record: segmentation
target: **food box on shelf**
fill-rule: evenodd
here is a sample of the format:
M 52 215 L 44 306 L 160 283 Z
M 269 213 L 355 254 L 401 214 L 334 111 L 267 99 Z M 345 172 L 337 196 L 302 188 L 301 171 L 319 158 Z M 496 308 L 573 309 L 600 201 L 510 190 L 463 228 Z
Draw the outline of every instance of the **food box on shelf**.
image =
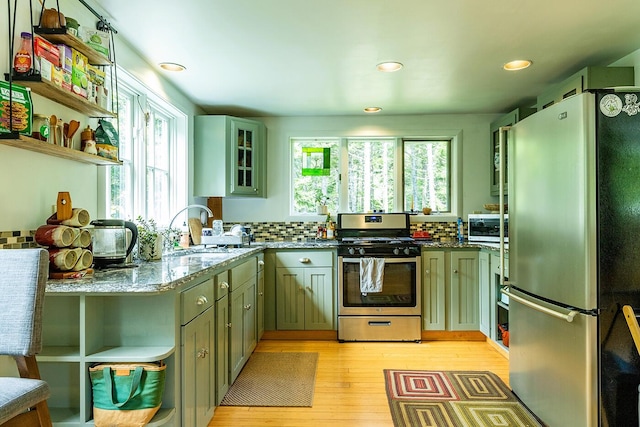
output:
M 109 33 L 104 31 L 96 30 L 84 27 L 81 27 L 80 34 L 81 32 L 81 39 L 90 47 L 108 57 L 109 55 L 109 42 L 110 40 Z
M 86 68 L 88 63 L 88 59 L 86 55 L 77 50 L 72 48 L 72 67 L 71 72 L 74 68 L 79 70 L 83 72 L 83 73 L 86 72 Z
M 4 81 L 0 81 L 0 133 L 10 133 L 11 129 L 25 135 L 31 136 L 32 114 L 32 107 L 30 91 L 25 87 L 13 84 L 10 91 L 10 86 L 8 82 Z M 14 125 L 10 126 L 10 119 Z
M 58 47 L 54 45 L 48 41 L 40 37 L 36 36 L 34 43 L 34 53 L 36 57 L 46 58 L 45 59 L 55 66 L 60 66 L 60 55 Z
M 52 74 L 52 72 L 53 64 L 45 58 L 41 57 L 36 59 L 39 64 L 39 67 L 42 80 L 53 81 Z
M 75 49 L 72 49 L 72 59 L 71 82 L 71 90 L 72 92 L 85 98 L 87 97 L 88 79 L 86 73 L 88 62 L 87 56 Z
M 87 89 L 89 84 L 87 76 L 85 72 L 78 68 L 73 67 L 71 75 L 71 90 L 72 92 L 85 98 L 87 97 Z
M 59 44 L 58 46 L 60 58 L 60 67 L 70 73 L 72 72 L 73 57 L 72 52 L 72 48 L 64 44 Z
M 62 88 L 68 91 L 72 91 L 72 86 L 71 79 L 72 81 L 72 76 L 71 72 L 66 70 L 67 69 L 60 69 L 62 77 Z

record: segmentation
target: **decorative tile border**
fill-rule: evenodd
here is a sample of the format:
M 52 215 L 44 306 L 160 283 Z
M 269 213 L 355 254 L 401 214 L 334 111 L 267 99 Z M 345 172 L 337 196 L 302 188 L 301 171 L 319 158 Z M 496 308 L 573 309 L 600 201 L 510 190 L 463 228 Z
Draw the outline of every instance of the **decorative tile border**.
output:
M 303 241 L 315 238 L 318 228 L 326 223 L 316 222 L 250 222 L 241 224 L 253 234 L 255 241 L 260 242 Z M 411 233 L 418 231 L 427 231 L 435 242 L 441 241 L 445 242 L 455 240 L 457 233 L 457 224 L 453 222 L 425 222 L 425 223 L 411 223 Z M 20 231 L 0 231 L 0 249 L 13 249 L 30 248 L 40 246 L 34 241 L 35 230 L 24 230 Z M 223 225 L 226 231 L 236 223 L 228 223 Z

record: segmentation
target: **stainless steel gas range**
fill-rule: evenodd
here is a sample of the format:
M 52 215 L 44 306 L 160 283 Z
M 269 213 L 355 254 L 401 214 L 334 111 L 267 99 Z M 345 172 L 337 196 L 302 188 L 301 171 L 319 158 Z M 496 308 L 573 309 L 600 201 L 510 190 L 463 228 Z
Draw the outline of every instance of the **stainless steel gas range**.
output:
M 408 213 L 346 213 L 338 214 L 337 237 L 339 241 L 338 252 L 338 340 L 343 341 L 421 341 L 421 311 L 420 248 L 410 236 L 410 222 Z

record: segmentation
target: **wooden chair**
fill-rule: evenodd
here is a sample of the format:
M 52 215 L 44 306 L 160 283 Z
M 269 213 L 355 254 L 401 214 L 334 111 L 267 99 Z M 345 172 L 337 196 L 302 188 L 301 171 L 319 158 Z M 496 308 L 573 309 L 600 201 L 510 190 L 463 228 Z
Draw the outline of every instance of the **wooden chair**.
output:
M 41 380 L 35 356 L 42 348 L 42 315 L 45 289 L 48 272 L 48 252 L 43 249 L 17 249 L 13 250 L 0 250 L 0 355 L 8 355 L 15 359 L 20 377 L 0 377 L 0 427 L 52 426 L 46 399 L 51 395 L 48 384 Z

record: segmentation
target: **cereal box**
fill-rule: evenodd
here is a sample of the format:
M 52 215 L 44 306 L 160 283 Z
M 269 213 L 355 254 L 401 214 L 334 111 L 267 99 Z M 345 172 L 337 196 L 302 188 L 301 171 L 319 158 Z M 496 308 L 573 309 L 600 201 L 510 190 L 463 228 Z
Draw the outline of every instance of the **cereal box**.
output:
M 54 45 L 48 41 L 42 38 L 37 36 L 34 41 L 34 52 L 36 57 L 41 57 L 46 59 L 55 66 L 60 66 L 60 56 L 58 47 Z
M 15 84 L 13 84 L 10 91 L 9 83 L 5 81 L 0 81 L 0 132 L 7 133 L 13 130 L 25 135 L 31 136 L 32 115 L 32 108 L 31 97 L 29 89 Z

